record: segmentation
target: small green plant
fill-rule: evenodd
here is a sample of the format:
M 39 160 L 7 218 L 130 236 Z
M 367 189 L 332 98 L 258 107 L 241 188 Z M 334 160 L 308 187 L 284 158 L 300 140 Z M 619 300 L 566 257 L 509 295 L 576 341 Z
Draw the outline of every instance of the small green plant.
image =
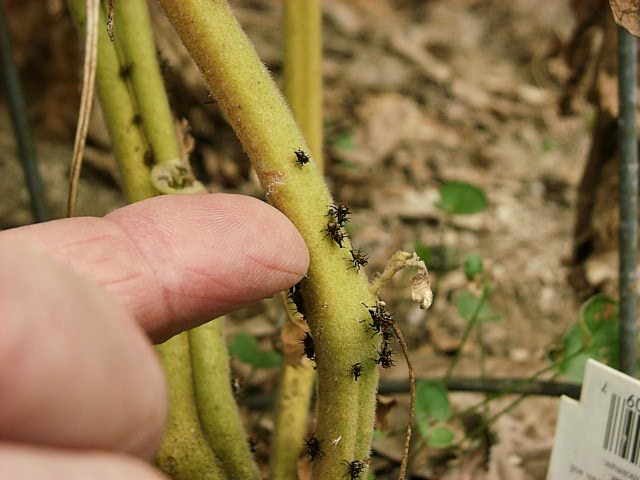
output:
M 615 368 L 619 365 L 619 352 L 618 339 L 619 325 L 618 302 L 607 296 L 599 294 L 590 298 L 581 306 L 577 322 L 572 326 L 563 339 L 562 348 L 551 356 L 551 360 L 556 366 L 558 374 L 564 374 L 568 379 L 581 384 L 584 374 L 587 359 L 592 358 Z
M 454 436 L 453 432 L 446 426 L 442 423 L 449 421 L 452 416 L 452 410 L 446 386 L 443 382 L 435 381 L 421 381 L 416 384 L 416 420 L 418 429 L 422 439 L 428 446 L 438 448 L 446 448 L 453 442 Z
M 444 183 L 440 187 L 440 198 L 436 204 L 436 207 L 448 213 L 457 215 L 478 213 L 484 210 L 488 207 L 488 201 L 484 191 L 480 188 L 467 182 L 455 181 L 449 181 Z
M 259 347 L 258 340 L 253 336 L 244 332 L 240 332 L 228 346 L 229 354 L 236 357 L 242 362 L 257 368 L 269 369 L 270 368 L 277 368 L 281 366 L 281 356 L 276 352 L 272 350 L 264 350 Z

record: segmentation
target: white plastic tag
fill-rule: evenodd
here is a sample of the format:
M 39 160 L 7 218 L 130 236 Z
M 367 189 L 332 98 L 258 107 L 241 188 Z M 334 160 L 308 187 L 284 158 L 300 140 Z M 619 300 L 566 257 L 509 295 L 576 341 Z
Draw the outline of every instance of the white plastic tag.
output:
M 562 396 L 554 443 L 547 480 L 640 480 L 640 381 L 591 359 L 587 362 L 580 402 Z

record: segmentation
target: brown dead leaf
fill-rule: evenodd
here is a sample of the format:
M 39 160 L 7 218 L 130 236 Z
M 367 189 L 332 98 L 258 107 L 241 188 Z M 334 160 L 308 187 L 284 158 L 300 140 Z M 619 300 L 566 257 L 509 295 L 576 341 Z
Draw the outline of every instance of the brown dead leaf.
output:
M 297 325 L 291 321 L 287 321 L 283 327 L 281 332 L 282 350 L 286 364 L 291 365 L 299 365 L 302 358 L 303 358 L 302 349 L 302 342 L 305 332 Z
M 609 0 L 615 21 L 633 35 L 637 37 L 640 36 L 640 0 Z
M 375 424 L 378 429 L 385 431 L 389 431 L 389 421 L 388 416 L 391 411 L 395 408 L 397 404 L 397 400 L 395 398 L 382 395 L 379 395 L 377 399 L 377 405 L 375 419 Z

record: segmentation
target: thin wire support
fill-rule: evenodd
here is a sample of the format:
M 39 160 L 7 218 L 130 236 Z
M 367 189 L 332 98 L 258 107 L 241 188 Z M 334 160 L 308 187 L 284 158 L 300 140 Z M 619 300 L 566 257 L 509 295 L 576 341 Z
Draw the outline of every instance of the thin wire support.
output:
M 637 82 L 637 39 L 623 28 L 618 26 L 618 51 L 619 109 L 618 129 L 620 187 L 619 192 L 620 222 L 619 233 L 619 276 L 620 322 L 619 340 L 620 352 L 620 370 L 629 375 L 635 377 L 637 372 L 636 363 L 637 319 L 637 265 L 638 201 L 638 154 L 636 118 L 637 102 L 636 86 Z
M 27 118 L 25 104 L 17 69 L 12 54 L 11 42 L 4 10 L 3 3 L 0 1 L 0 61 L 2 81 L 6 89 L 11 117 L 15 132 L 15 136 L 28 190 L 30 194 L 31 206 L 35 222 L 47 221 L 49 217 L 43 184 L 38 168 L 35 146 Z

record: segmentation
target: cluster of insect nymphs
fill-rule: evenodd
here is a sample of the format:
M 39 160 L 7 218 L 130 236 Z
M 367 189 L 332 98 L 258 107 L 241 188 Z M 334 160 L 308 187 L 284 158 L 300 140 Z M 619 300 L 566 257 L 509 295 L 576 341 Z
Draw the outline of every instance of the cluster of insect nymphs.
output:
M 382 335 L 381 351 L 377 351 L 378 357 L 373 361 L 385 369 L 391 368 L 396 362 L 391 358 L 393 352 L 390 346 L 390 342 L 394 334 L 394 327 L 395 321 L 390 313 L 386 310 L 386 306 L 384 302 L 378 301 L 374 307 L 365 306 L 368 310 L 370 317 L 369 329 L 373 332 L 372 336 L 378 334 Z
M 336 206 L 331 206 L 326 214 L 329 218 L 325 231 L 326 233 L 325 237 L 328 236 L 342 248 L 344 239 L 348 236 L 343 230 L 347 222 L 349 222 L 349 216 L 351 212 L 348 206 L 344 204 L 339 204 Z

